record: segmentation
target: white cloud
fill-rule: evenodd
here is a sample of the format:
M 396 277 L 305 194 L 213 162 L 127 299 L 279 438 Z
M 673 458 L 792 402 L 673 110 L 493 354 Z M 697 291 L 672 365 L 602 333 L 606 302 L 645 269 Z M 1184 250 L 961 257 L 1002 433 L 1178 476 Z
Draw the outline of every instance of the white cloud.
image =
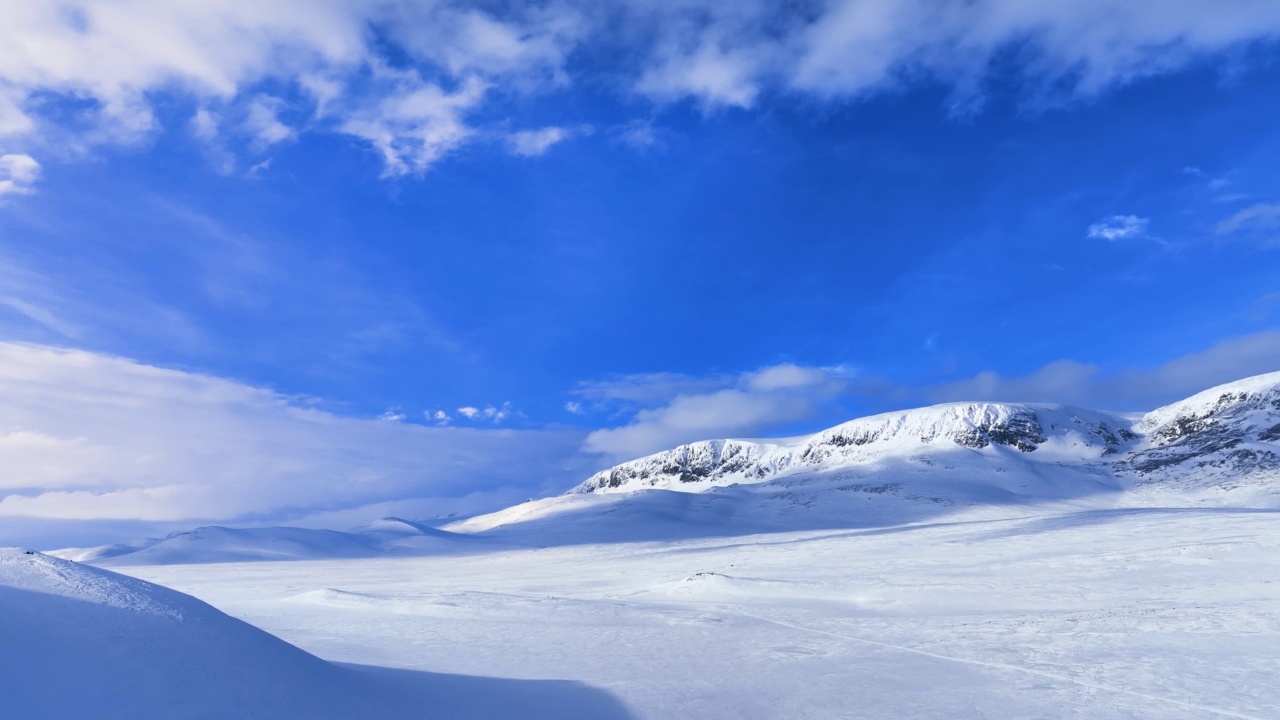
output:
M 222 115 L 254 117 L 238 131 L 267 144 L 288 139 L 302 127 L 348 133 L 369 142 L 385 159 L 387 176 L 420 171 L 480 135 L 474 125 L 489 99 L 603 79 L 662 103 L 691 99 L 707 107 L 754 105 L 771 92 L 846 100 L 923 83 L 950 86 L 956 107 L 977 107 L 984 84 L 1002 57 L 1016 61 L 1024 96 L 1035 103 L 1097 94 L 1120 84 L 1173 71 L 1213 57 L 1241 58 L 1237 50 L 1280 34 L 1280 3 L 1179 0 L 1157 3 L 1114 0 L 1062 3 L 997 0 L 841 0 L 807 3 L 622 0 L 476 4 L 445 0 L 426 3 L 396 0 L 233 2 L 226 0 L 64 0 L 60 2 L 11 2 L 0 5 L 0 137 L 26 136 L 24 142 L 60 148 L 135 141 L 158 130 L 154 103 L 165 94 L 179 94 Z M 305 122 L 291 129 L 254 102 L 265 87 L 299 90 L 314 106 L 296 110 Z M 608 68 L 567 61 L 574 54 L 617 59 Z M 57 98 L 71 98 L 83 109 L 69 122 Z
M 648 69 L 636 83 L 636 91 L 661 101 L 670 101 L 692 96 L 710 107 L 721 106 L 748 107 L 753 104 L 760 90 L 759 70 L 763 60 L 764 47 L 727 51 L 712 42 L 689 52 L 674 52 L 661 58 L 658 64 Z
M 209 141 L 217 137 L 219 132 L 219 119 L 217 114 L 205 108 L 199 108 L 189 121 L 189 126 L 193 135 L 202 140 Z
M 470 78 L 455 91 L 449 92 L 437 85 L 422 82 L 412 73 L 388 73 L 389 77 L 398 77 L 396 84 L 400 89 L 387 95 L 371 106 L 356 106 L 346 113 L 347 119 L 339 126 L 342 131 L 368 141 L 383 157 L 385 177 L 423 171 L 471 138 L 476 132 L 465 121 L 465 114 L 480 104 L 487 90 L 487 84 L 477 78 Z
M 1235 213 L 1218 223 L 1215 230 L 1218 235 L 1229 235 L 1244 231 L 1273 230 L 1280 228 L 1280 201 L 1270 203 L 1258 203 L 1245 208 Z
M 1177 358 L 1157 367 L 1109 373 L 1096 365 L 1067 360 L 1054 361 L 1028 375 L 1011 377 L 992 372 L 983 372 L 971 378 L 936 388 L 930 396 L 934 402 L 956 401 L 1057 402 L 1093 408 L 1123 411 L 1150 410 L 1157 406 L 1183 398 L 1212 386 L 1280 369 L 1280 331 L 1266 331 L 1223 341 L 1205 350 Z
M 704 393 L 735 385 L 737 378 L 731 375 L 694 376 L 680 373 L 659 372 L 618 375 L 601 380 L 580 382 L 574 390 L 574 394 L 590 402 L 651 405 L 668 401 L 680 395 Z
M 565 128 L 553 126 L 532 130 L 526 130 L 513 133 L 507 138 L 511 152 L 516 155 L 527 157 L 539 156 L 546 153 L 551 147 L 571 137 L 573 132 Z
M 35 159 L 28 155 L 22 154 L 6 154 L 0 156 L 0 197 L 11 194 L 30 194 L 33 190 L 32 186 L 40 176 L 41 166 Z
M 1088 238 L 1112 241 L 1141 237 L 1145 235 L 1149 224 L 1149 219 L 1131 215 L 1113 215 L 1089 226 L 1088 231 Z
M 598 430 L 591 433 L 584 443 L 584 451 L 617 460 L 629 459 L 691 441 L 757 434 L 762 430 L 812 418 L 826 405 L 850 388 L 847 374 L 841 370 L 784 364 L 742 374 L 731 379 L 732 386 L 716 389 L 701 389 L 679 393 L 655 407 L 644 408 L 634 413 L 628 423 L 620 427 Z M 616 391 L 609 393 L 615 397 L 633 397 L 637 394 Z M 652 399 L 660 396 L 646 390 L 639 395 Z M 718 377 L 713 383 L 724 383 L 726 378 Z M 697 388 L 693 383 L 680 383 L 686 387 Z M 618 385 L 614 380 L 611 390 Z
M 15 297 L 0 297 L 0 306 L 7 308 L 32 321 L 66 338 L 79 338 L 83 333 L 83 329 L 64 320 L 56 314 L 45 308 Z M 4 273 L 0 272 L 0 278 L 4 277 Z
M 568 485 L 581 473 L 565 474 L 563 467 L 582 437 L 571 431 L 524 431 L 433 427 L 336 415 L 271 391 L 215 377 L 153 367 L 117 357 L 42 346 L 0 343 L 0 467 L 0 518 L 29 517 L 66 520 L 229 521 L 239 518 L 284 519 L 375 504 L 491 492 L 522 494 Z
M 567 55 L 584 36 L 588 28 L 586 19 L 581 12 L 565 3 L 558 3 L 540 7 L 533 4 L 506 7 L 509 17 L 500 18 L 464 4 L 402 2 L 391 4 L 388 31 L 412 52 L 441 65 L 455 76 L 482 75 L 501 78 L 519 84 L 542 81 L 558 84 L 566 81 L 563 66 Z
M 250 102 L 244 126 L 253 138 L 256 145 L 263 148 L 294 138 L 297 132 L 279 120 L 279 114 L 286 104 L 281 99 L 260 94 Z
M 488 406 L 481 408 L 470 406 L 457 408 L 457 413 L 469 420 L 487 420 L 495 424 L 502 422 L 517 413 L 510 402 L 505 402 L 500 407 Z
M 840 371 L 836 369 L 798 366 L 790 363 L 786 363 L 743 374 L 742 383 L 749 390 L 765 392 L 783 390 L 793 390 L 819 386 L 829 381 L 834 375 L 838 375 Z
M 632 121 L 618 130 L 615 136 L 623 143 L 637 150 L 652 149 L 665 149 L 665 144 L 652 123 L 648 121 Z
M 433 412 L 429 411 L 425 411 L 424 414 L 425 419 L 432 421 L 441 426 L 447 425 L 452 422 L 452 417 L 446 412 L 442 410 L 437 410 Z
M 564 406 L 565 411 L 575 415 L 580 415 L 585 414 L 585 411 L 580 403 L 575 401 L 567 401 Z

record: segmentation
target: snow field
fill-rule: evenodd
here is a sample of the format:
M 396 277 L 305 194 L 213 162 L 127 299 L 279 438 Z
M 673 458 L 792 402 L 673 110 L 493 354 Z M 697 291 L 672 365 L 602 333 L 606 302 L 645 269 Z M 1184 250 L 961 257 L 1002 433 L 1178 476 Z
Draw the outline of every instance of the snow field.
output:
M 127 572 L 190 592 L 323 658 L 343 662 L 474 676 L 577 681 L 609 693 L 625 707 L 616 718 L 1277 718 L 1280 706 L 1280 513 L 1212 508 L 1113 508 L 1069 510 L 1054 506 L 998 518 L 975 512 L 903 527 L 802 532 L 659 542 L 572 545 L 461 556 L 129 568 Z

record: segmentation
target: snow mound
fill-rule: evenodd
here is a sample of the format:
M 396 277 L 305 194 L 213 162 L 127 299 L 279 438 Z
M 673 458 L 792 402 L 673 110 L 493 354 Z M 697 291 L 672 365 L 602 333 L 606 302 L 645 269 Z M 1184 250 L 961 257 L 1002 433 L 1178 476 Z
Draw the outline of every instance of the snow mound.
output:
M 330 664 L 184 594 L 151 583 L 21 549 L 0 548 L 0 677 L 0 715 L 27 720 L 46 718 L 269 718 L 374 718 L 403 713 L 412 707 L 397 689 L 383 687 L 370 676 Z

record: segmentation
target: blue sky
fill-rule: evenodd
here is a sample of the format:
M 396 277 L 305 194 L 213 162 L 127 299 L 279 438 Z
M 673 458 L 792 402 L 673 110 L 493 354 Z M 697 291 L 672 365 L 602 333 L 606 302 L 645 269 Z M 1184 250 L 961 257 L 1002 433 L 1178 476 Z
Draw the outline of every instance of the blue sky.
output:
M 13 472 L 0 486 L 0 512 L 25 528 L 110 527 L 210 520 L 339 523 L 394 509 L 419 516 L 480 510 L 567 488 L 600 465 L 703 437 L 801 433 L 867 413 L 958 398 L 1066 402 L 1130 411 L 1147 409 L 1216 383 L 1280 368 L 1280 134 L 1276 127 L 1280 9 L 1266 3 L 1173 3 L 1159 12 L 1117 1 L 1067 4 L 829 2 L 809 5 L 670 3 L 280 3 L 248 9 L 228 3 L 131 0 L 110 6 L 75 1 L 0 11 L 0 221 L 0 341 L 7 343 L 4 387 L 18 399 L 0 417 Z M 243 437 L 255 438 L 239 465 L 203 475 L 197 458 L 235 453 Z M 337 442 L 344 454 L 314 468 L 314 447 Z M 85 459 L 51 470 L 69 442 Z M 236 499 L 210 510 L 209 496 Z

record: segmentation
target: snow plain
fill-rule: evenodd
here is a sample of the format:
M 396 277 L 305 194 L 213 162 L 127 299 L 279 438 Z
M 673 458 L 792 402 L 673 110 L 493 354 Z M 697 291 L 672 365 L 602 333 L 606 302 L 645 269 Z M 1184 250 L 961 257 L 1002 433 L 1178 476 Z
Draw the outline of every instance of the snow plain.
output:
M 1000 512 L 982 508 L 904 526 L 612 544 L 575 544 L 424 557 L 127 567 L 126 572 L 191 594 L 327 660 L 454 677 L 432 685 L 432 702 L 420 717 L 625 718 L 1280 718 L 1280 512 L 1217 507 L 1147 508 L 1055 504 Z

